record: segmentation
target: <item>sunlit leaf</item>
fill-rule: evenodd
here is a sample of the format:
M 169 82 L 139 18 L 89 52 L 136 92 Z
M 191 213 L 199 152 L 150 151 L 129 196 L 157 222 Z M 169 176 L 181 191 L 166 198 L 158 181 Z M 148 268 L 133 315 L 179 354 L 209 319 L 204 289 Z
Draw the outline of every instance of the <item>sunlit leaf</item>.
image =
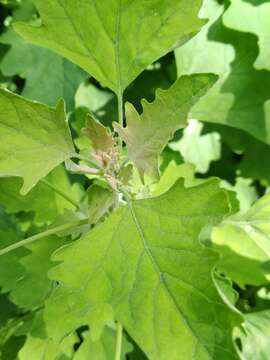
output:
M 127 104 L 127 128 L 122 128 L 119 124 L 114 123 L 115 128 L 127 145 L 128 149 L 129 157 L 133 160 L 141 175 L 145 173 L 158 179 L 159 174 L 158 157 L 176 130 L 183 128 L 186 124 L 189 111 L 213 84 L 216 80 L 215 75 L 205 74 L 204 75 L 184 76 L 178 80 L 167 90 L 158 90 L 154 103 L 143 102 L 143 114 L 140 116 L 131 104 Z
M 102 326 L 114 314 L 117 320 L 121 322 L 129 334 L 151 359 L 179 359 L 179 354 L 186 359 L 205 359 L 237 359 L 231 340 L 231 332 L 236 320 L 235 315 L 222 302 L 212 281 L 211 272 L 217 260 L 216 254 L 202 246 L 198 240 L 199 233 L 206 224 L 214 224 L 220 221 L 228 209 L 226 193 L 218 188 L 216 180 L 186 190 L 179 181 L 171 190 L 161 197 L 132 202 L 129 206 L 119 209 L 104 222 L 74 244 L 59 251 L 53 259 L 62 263 L 50 271 L 51 277 L 60 283 L 54 294 L 47 303 L 45 316 L 49 332 L 55 339 L 59 339 L 74 328 L 88 323 L 96 329 L 98 325 Z
M 20 192 L 25 194 L 53 169 L 65 160 L 73 156 L 75 152 L 72 142 L 69 129 L 66 121 L 63 101 L 59 102 L 56 109 L 34 102 L 29 101 L 8 91 L 0 90 L 0 131 L 1 135 L 0 150 L 0 177 L 16 176 L 24 178 L 24 183 Z
M 87 71 L 105 86 L 111 88 L 116 94 L 121 94 L 125 89 L 145 68 L 163 55 L 185 42 L 198 31 L 204 22 L 196 17 L 201 4 L 201 0 L 185 1 L 164 0 L 160 1 L 154 0 L 128 0 L 92 1 L 66 0 L 65 2 L 52 0 L 45 1 L 41 0 L 33 0 L 42 18 L 42 26 L 38 26 L 20 23 L 15 26 L 16 31 L 27 40 L 40 46 L 46 47 L 64 56 Z

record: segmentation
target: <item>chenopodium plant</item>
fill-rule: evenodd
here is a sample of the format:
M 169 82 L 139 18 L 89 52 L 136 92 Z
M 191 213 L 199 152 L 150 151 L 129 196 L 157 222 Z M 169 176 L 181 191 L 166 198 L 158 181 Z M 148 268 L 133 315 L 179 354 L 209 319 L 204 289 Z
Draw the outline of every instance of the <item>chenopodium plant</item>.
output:
M 137 344 L 149 359 L 181 359 L 190 360 L 237 359 L 239 355 L 233 340 L 233 331 L 243 323 L 243 317 L 235 308 L 229 282 L 215 273 L 219 257 L 215 251 L 203 245 L 201 240 L 210 237 L 212 227 L 217 226 L 234 211 L 230 194 L 219 186 L 219 179 L 197 180 L 185 176 L 184 168 L 172 178 L 159 180 L 159 159 L 162 151 L 177 130 L 186 127 L 189 111 L 216 81 L 214 74 L 201 74 L 182 76 L 169 89 L 157 91 L 155 100 L 151 103 L 143 101 L 143 111 L 140 115 L 131 104 L 123 104 L 123 94 L 128 85 L 148 66 L 165 54 L 185 43 L 199 31 L 205 22 L 197 17 L 202 1 L 166 0 L 112 0 L 108 1 L 50 0 L 33 0 L 42 20 L 38 24 L 18 23 L 13 27 L 26 41 L 52 50 L 79 66 L 118 96 L 118 120 L 113 125 L 113 133 L 88 113 L 83 133 L 84 143 L 79 152 L 74 146 L 67 121 L 64 102 L 60 100 L 55 108 L 27 100 L 6 90 L 0 90 L 0 124 L 1 136 L 0 177 L 23 177 L 21 194 L 25 195 L 38 184 L 48 181 L 43 179 L 63 161 L 69 172 L 83 174 L 95 182 L 85 193 L 87 200 L 76 206 L 76 211 L 70 211 L 55 219 L 46 231 L 9 245 L 0 251 L 3 258 L 12 255 L 14 250 L 24 246 L 34 246 L 34 242 L 47 242 L 49 238 L 68 236 L 68 241 L 53 242 L 50 246 L 54 266 L 44 265 L 42 281 L 55 283 L 54 287 L 45 293 L 43 304 L 37 308 L 22 299 L 16 290 L 11 296 L 15 303 L 26 309 L 33 307 L 38 312 L 33 327 L 20 354 L 20 359 L 47 356 L 46 359 L 66 358 L 83 359 L 123 359 L 126 353 L 132 351 L 131 344 Z M 73 355 L 65 349 L 74 343 L 71 337 L 82 326 L 88 326 L 90 331 L 77 351 Z M 215 238 L 223 230 L 215 230 Z

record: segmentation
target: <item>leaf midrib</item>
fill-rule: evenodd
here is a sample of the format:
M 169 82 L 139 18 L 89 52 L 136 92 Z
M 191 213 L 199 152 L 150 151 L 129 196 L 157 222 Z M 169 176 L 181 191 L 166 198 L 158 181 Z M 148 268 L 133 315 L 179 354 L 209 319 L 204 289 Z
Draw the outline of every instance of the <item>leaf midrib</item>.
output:
M 118 4 L 116 17 L 115 32 L 115 41 L 114 43 L 115 59 L 116 70 L 118 82 L 118 87 L 117 91 L 118 101 L 120 101 L 119 98 L 123 96 L 122 81 L 121 73 L 120 54 L 120 39 L 119 41 L 120 34 L 121 8 L 122 3 L 121 0 L 118 0 Z
M 188 322 L 175 300 L 174 297 L 169 288 L 163 274 L 160 270 L 158 265 L 154 257 L 151 252 L 149 247 L 146 241 L 143 230 L 135 211 L 132 201 L 128 200 L 128 206 L 131 213 L 132 219 L 138 232 L 139 236 L 141 240 L 146 253 L 150 259 L 152 263 L 156 273 L 157 273 L 164 288 L 168 297 L 179 314 L 186 325 L 192 334 L 195 339 L 201 344 L 198 337 L 197 336 L 193 329 Z M 211 355 L 207 347 L 203 346 L 204 349 L 209 357 L 209 359 L 211 359 Z
M 107 75 L 106 72 L 103 67 L 97 59 L 93 54 L 93 53 L 86 44 L 79 31 L 78 30 L 66 8 L 62 3 L 57 0 L 57 2 L 63 10 L 68 19 L 69 19 L 75 34 L 78 37 L 79 41 L 83 46 L 89 56 L 94 62 L 98 67 L 106 80 L 110 85 L 111 83 L 111 81 Z

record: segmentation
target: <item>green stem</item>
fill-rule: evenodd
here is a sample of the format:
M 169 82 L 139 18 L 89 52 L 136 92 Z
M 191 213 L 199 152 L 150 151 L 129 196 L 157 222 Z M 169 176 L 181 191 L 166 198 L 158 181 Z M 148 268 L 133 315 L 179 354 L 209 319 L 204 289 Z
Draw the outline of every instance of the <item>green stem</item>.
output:
M 41 182 L 47 186 L 70 203 L 77 209 L 79 209 L 79 204 L 75 201 L 68 195 L 65 193 L 60 189 L 56 187 L 52 184 L 46 180 L 44 179 L 42 179 Z
M 124 128 L 124 120 L 123 103 L 123 95 L 122 90 L 119 90 L 119 92 L 117 96 L 118 104 L 118 122 L 122 128 L 123 126 Z M 120 143 L 121 149 L 123 146 L 123 142 L 120 138 Z
M 80 220 L 80 221 L 67 224 L 55 227 L 25 239 L 15 243 L 1 250 L 0 251 L 0 256 L 9 253 L 9 252 L 29 244 L 34 242 L 38 240 L 57 233 L 63 231 L 76 227 L 80 225 L 87 224 L 89 220 Z
M 88 157 L 80 155 L 81 154 L 75 154 L 77 155 L 72 157 L 86 162 L 89 164 L 89 165 L 100 170 L 101 172 L 103 169 L 97 162 L 91 161 Z
M 117 334 L 116 345 L 115 356 L 115 360 L 121 360 L 122 345 L 123 329 L 121 324 L 119 322 L 117 325 Z
M 121 90 L 120 90 L 117 97 L 118 103 L 118 121 L 122 128 L 124 126 L 124 122 L 123 105 L 123 95 Z

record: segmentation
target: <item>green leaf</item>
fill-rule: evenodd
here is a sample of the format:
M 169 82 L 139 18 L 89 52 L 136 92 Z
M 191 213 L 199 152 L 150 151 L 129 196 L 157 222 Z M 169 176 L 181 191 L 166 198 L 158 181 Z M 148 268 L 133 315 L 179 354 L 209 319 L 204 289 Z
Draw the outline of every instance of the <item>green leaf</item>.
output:
M 242 355 L 244 360 L 266 360 L 269 358 L 270 348 L 270 310 L 265 310 L 267 311 L 256 312 L 245 315 L 245 326 L 244 324 L 245 331 L 240 336 L 242 347 Z
M 221 186 L 225 188 L 225 189 L 233 191 L 235 193 L 236 197 L 239 202 L 239 210 L 243 213 L 250 209 L 253 203 L 257 200 L 258 196 L 256 190 L 252 185 L 253 181 L 250 179 L 246 179 L 241 177 L 237 177 L 234 186 L 228 183 L 223 181 Z
M 194 165 L 197 172 L 202 173 L 206 173 L 209 169 L 211 162 L 219 159 L 221 155 L 221 147 L 220 136 L 217 132 L 200 135 L 204 125 L 193 119 L 189 121 L 189 123 L 186 129 L 184 129 L 183 136 L 181 139 L 176 142 L 170 142 L 169 147 L 175 151 L 179 151 L 185 161 Z
M 53 265 L 52 261 L 49 259 L 55 250 L 66 244 L 66 239 L 62 239 L 55 236 L 50 236 L 40 241 L 27 246 L 27 249 L 31 251 L 31 253 L 21 258 L 18 263 L 13 263 L 13 266 L 23 265 L 23 270 L 18 277 L 15 286 L 11 289 L 10 298 L 15 304 L 21 308 L 28 309 L 36 308 L 43 305 L 45 300 L 49 295 L 53 288 L 53 283 L 47 276 L 48 271 Z M 5 254 L 1 257 L 7 256 Z
M 106 2 L 92 0 L 85 2 L 78 0 L 68 0 L 64 2 L 52 0 L 33 0 L 42 19 L 42 26 L 38 26 L 21 23 L 16 24 L 15 30 L 27 40 L 37 45 L 46 47 L 64 56 L 87 71 L 105 86 L 110 88 L 116 93 L 120 95 L 131 82 L 150 64 L 173 49 L 187 41 L 198 31 L 204 22 L 196 17 L 201 4 L 201 0 L 194 0 L 188 3 L 183 0 L 176 1 L 172 0 L 134 0 L 111 0 Z
M 6 254 L 0 257 L 0 285 L 2 293 L 9 292 L 9 296 L 14 303 L 21 308 L 28 309 L 35 307 L 41 306 L 49 294 L 52 289 L 53 283 L 47 276 L 48 271 L 52 265 L 50 258 L 53 252 L 65 243 L 65 239 L 60 239 L 55 236 L 51 236 L 40 241 Z M 11 220 L 2 212 L 0 212 L 0 245 L 2 249 L 20 240 L 20 234 Z
M 198 359 L 237 359 L 232 343 L 232 330 L 237 316 L 229 310 L 221 300 L 213 283 L 211 273 L 217 261 L 217 255 L 200 244 L 198 237 L 203 227 L 208 224 L 217 224 L 228 210 L 227 197 L 224 191 L 219 189 L 216 179 L 195 187 L 186 189 L 180 181 L 170 191 L 160 197 L 131 202 L 126 206 L 117 210 L 102 224 L 96 227 L 85 236 L 70 246 L 63 248 L 54 256 L 54 260 L 63 262 L 50 271 L 50 276 L 60 283 L 46 305 L 45 319 L 49 333 L 57 340 L 79 326 L 89 323 L 92 331 L 97 335 L 97 327 L 109 321 L 112 316 L 112 310 L 117 319 L 150 359 L 178 359 L 181 355 L 185 360 Z
M 88 203 L 88 216 L 90 224 L 95 224 L 105 216 L 113 207 L 116 203 L 117 199 L 117 195 L 109 189 L 103 188 L 97 185 L 93 184 L 87 191 Z
M 91 338 L 90 333 L 84 334 L 84 340 L 82 344 L 76 353 L 75 352 L 74 360 L 83 360 L 87 359 L 104 360 L 111 360 L 115 352 L 116 346 L 116 331 L 107 326 L 106 326 L 104 330 L 100 339 L 94 342 Z M 132 351 L 132 345 L 129 343 L 124 334 L 123 338 L 121 360 L 126 360 L 126 354 Z
M 205 0 L 199 14 L 199 18 L 206 18 L 209 20 L 199 33 L 192 39 L 181 47 L 175 50 L 177 67 L 179 76 L 185 74 L 204 72 L 212 72 L 220 75 L 230 71 L 230 63 L 233 59 L 235 54 L 234 46 L 230 42 L 223 38 L 226 33 L 226 29 L 222 24 L 222 15 L 226 7 L 215 0 Z M 200 54 L 200 56 L 194 56 L 196 52 Z M 234 33 L 230 35 L 233 37 Z M 232 40 L 229 37 L 228 40 Z
M 91 83 L 82 83 L 79 87 L 75 97 L 76 108 L 87 108 L 92 113 L 98 114 L 96 113 L 114 99 L 114 94 L 107 90 L 101 89 Z M 74 126 L 78 133 L 80 129 L 76 128 L 77 124 L 75 122 Z M 83 119 L 83 124 L 84 126 L 85 119 Z
M 94 183 L 87 190 L 84 198 L 77 211 L 67 210 L 62 214 L 58 216 L 55 220 L 51 225 L 51 228 L 53 228 L 67 224 L 74 223 L 74 227 L 63 231 L 57 232 L 57 236 L 65 236 L 72 235 L 73 240 L 74 239 L 79 237 L 79 235 L 87 233 L 92 226 L 97 224 L 99 221 L 103 221 L 105 218 L 116 205 L 118 200 L 117 196 L 114 192 L 107 188 L 99 186 Z M 85 220 L 85 223 L 80 225 L 77 223 L 82 220 Z
M 10 336 L 1 348 L 1 353 L 2 359 L 17 360 L 17 356 L 18 352 L 23 345 L 25 340 L 25 337 L 23 336 Z
M 87 75 L 79 68 L 65 59 L 47 50 L 28 44 L 12 30 L 10 30 L 0 37 L 0 43 L 11 45 L 11 49 L 5 55 L 0 65 L 1 72 L 6 76 L 13 76 L 17 74 L 26 79 L 26 82 L 21 95 L 31 100 L 39 101 L 53 107 L 60 97 L 66 100 L 67 111 L 73 110 L 75 103 L 75 93 L 80 83 L 87 78 Z
M 214 248 L 223 256 L 218 266 L 220 270 L 241 286 L 248 285 L 260 285 L 266 283 L 270 280 L 270 270 L 269 266 L 270 248 L 270 243 L 269 239 L 270 231 L 269 221 L 270 211 L 270 194 L 267 194 L 256 202 L 245 214 L 239 214 L 227 219 L 218 227 L 213 230 L 212 237 Z
M 34 213 L 34 221 L 39 224 L 42 224 L 53 221 L 59 214 L 63 213 L 64 209 L 74 209 L 74 206 L 43 182 L 39 182 L 36 187 L 32 189 L 29 193 L 23 196 L 19 193 L 22 183 L 21 179 L 15 178 L 0 178 L 0 203 L 4 206 L 7 213 L 17 213 L 21 211 Z M 77 186 L 71 186 L 67 174 L 61 165 L 47 175 L 46 180 L 53 186 L 59 189 L 70 196 L 76 201 L 79 201 L 80 196 L 80 192 Z
M 6 91 L 0 90 L 0 129 L 2 140 L 0 144 L 0 177 L 16 176 L 24 178 L 24 183 L 21 190 L 21 194 L 25 194 L 35 186 L 37 182 L 48 174 L 53 169 L 58 165 L 67 159 L 73 156 L 75 152 L 67 123 L 65 118 L 64 105 L 62 101 L 59 102 L 55 110 L 44 105 L 26 100 L 21 97 Z
M 29 313 L 25 314 L 20 313 L 17 309 L 17 317 L 14 313 L 5 326 L 0 329 L 0 355 L 1 359 L 18 360 L 18 353 L 25 343 L 26 337 L 25 335 L 31 326 L 33 319 L 33 314 Z
M 184 178 L 185 182 L 185 187 L 189 187 L 201 184 L 205 180 L 199 179 L 195 179 L 194 174 L 195 176 L 195 170 L 193 166 L 189 164 L 184 164 L 176 165 L 175 161 L 171 161 L 164 171 L 158 183 L 153 184 L 151 191 L 154 196 L 158 196 L 167 192 L 180 178 Z
M 269 29 L 270 3 L 259 4 L 259 2 L 249 3 L 245 1 L 239 0 L 234 0 L 226 13 L 224 17 L 224 24 L 229 27 L 239 31 L 247 32 L 255 34 L 258 38 L 259 52 L 258 56 L 253 66 L 257 69 L 266 69 L 270 70 L 270 53 L 268 43 Z
M 18 355 L 18 360 L 38 359 L 47 360 L 53 360 L 57 359 L 62 360 L 70 360 L 73 353 L 73 345 L 76 340 L 76 336 L 72 334 L 63 340 L 61 344 L 54 344 L 51 338 L 46 334 L 46 330 L 44 324 L 42 313 L 39 312 L 35 317 L 29 332 L 25 343 Z
M 243 159 L 239 165 L 239 168 L 243 177 L 251 178 L 253 179 L 262 181 L 263 183 L 268 182 L 266 183 L 270 184 L 270 171 L 269 166 L 270 150 L 270 146 L 254 139 L 250 139 L 247 143 L 247 147 L 243 155 Z
M 19 262 L 21 257 L 29 253 L 26 249 L 19 249 L 11 253 L 6 254 L 6 256 L 0 257 L 0 287 L 2 293 L 7 293 L 12 289 L 16 287 L 17 281 L 21 276 L 24 271 L 23 266 Z M 14 223 L 4 212 L 0 206 L 0 243 L 1 249 L 6 247 L 20 240 L 22 236 L 18 228 Z
M 216 76 L 209 74 L 204 75 L 184 76 L 179 79 L 167 90 L 158 90 L 154 103 L 143 102 L 144 113 L 140 116 L 131 104 L 128 104 L 126 109 L 127 127 L 123 129 L 119 124 L 114 123 L 115 128 L 127 145 L 129 156 L 133 161 L 141 174 L 145 173 L 158 179 L 159 173 L 158 158 L 165 146 L 173 135 L 176 130 L 182 128 L 186 125 L 188 113 L 192 107 L 206 92 L 213 84 L 216 80 Z
M 16 4 L 18 0 L 0 0 L 0 3 L 6 5 L 15 5 Z
M 32 19 L 35 11 L 32 1 L 33 0 L 3 0 L 3 3 L 12 4 L 13 6 L 9 7 L 13 10 L 12 13 L 12 18 L 17 21 L 19 20 L 22 21 L 28 21 Z M 12 19 L 11 18 L 7 18 L 8 22 Z
M 77 132 L 85 125 L 86 114 L 90 113 L 103 124 L 111 127 L 112 122 L 117 118 L 117 99 L 115 95 L 111 91 L 103 89 L 90 83 L 82 83 L 79 88 L 77 92 L 75 97 L 76 113 L 73 115 L 76 120 L 72 125 Z
M 178 75 L 213 72 L 219 75 L 219 79 L 210 91 L 193 107 L 190 117 L 198 120 L 216 123 L 238 128 L 246 131 L 258 139 L 265 142 L 270 143 L 270 135 L 268 126 L 270 114 L 269 99 L 270 75 L 269 71 L 255 69 L 253 65 L 259 55 L 258 41 L 256 36 L 250 33 L 250 29 L 259 21 L 255 14 L 250 17 L 245 16 L 245 12 L 239 14 L 236 10 L 233 15 L 236 23 L 248 23 L 247 32 L 239 32 L 230 27 L 224 26 L 223 20 L 234 6 L 227 1 L 224 5 L 214 0 L 206 0 L 199 16 L 210 19 L 208 23 L 199 34 L 182 47 L 176 50 L 176 60 L 178 68 Z M 269 63 L 265 63 L 264 69 L 268 68 Z M 228 21 L 224 24 L 228 26 Z
M 245 178 L 250 178 L 254 180 L 259 180 L 265 184 L 266 182 L 270 185 L 270 170 L 268 165 L 269 161 L 268 160 L 270 156 L 270 146 L 256 139 L 249 134 L 239 129 L 228 127 L 224 125 L 212 124 L 209 123 L 206 125 L 207 131 L 211 131 L 218 132 L 221 136 L 223 142 L 230 147 L 233 152 L 238 155 L 241 155 L 241 159 L 237 162 L 236 166 L 239 170 L 238 174 Z M 231 171 L 233 170 L 233 166 L 230 166 Z M 223 158 L 223 163 L 225 162 Z

